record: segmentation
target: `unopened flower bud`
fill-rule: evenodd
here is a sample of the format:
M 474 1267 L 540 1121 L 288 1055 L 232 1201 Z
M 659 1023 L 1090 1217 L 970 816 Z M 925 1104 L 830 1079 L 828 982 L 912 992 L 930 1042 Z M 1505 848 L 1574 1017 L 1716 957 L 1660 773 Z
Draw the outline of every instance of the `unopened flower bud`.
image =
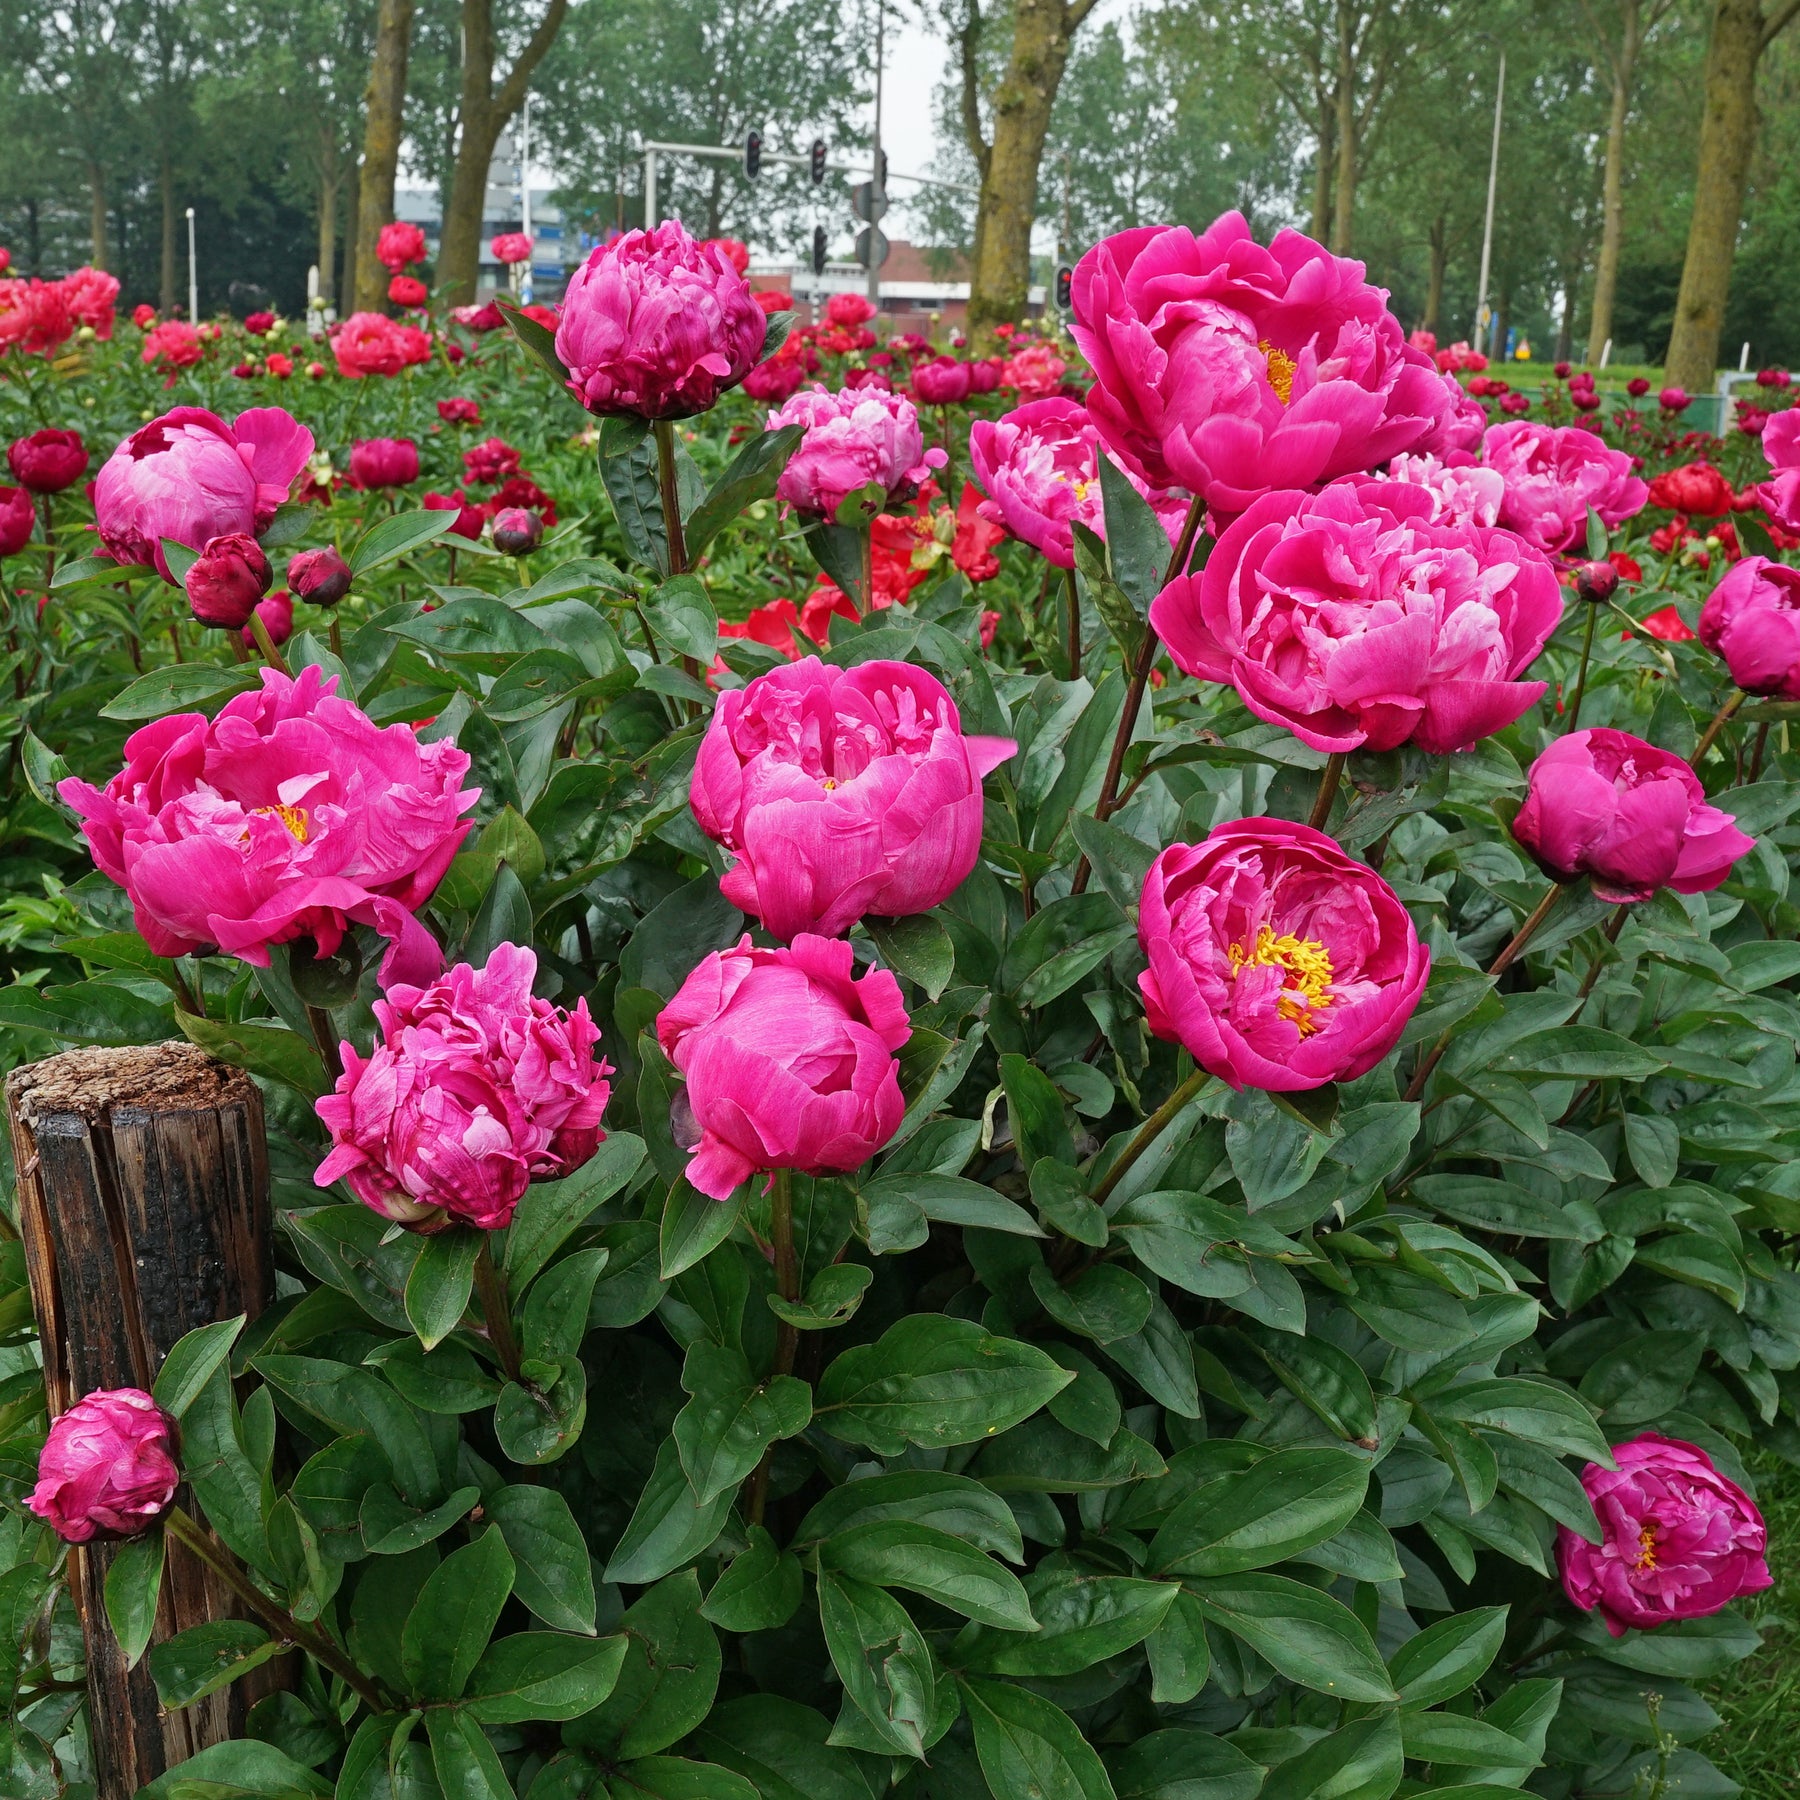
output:
M 266 555 L 252 536 L 239 532 L 211 538 L 187 573 L 185 585 L 194 616 L 203 625 L 237 630 L 247 624 L 258 601 L 268 588 L 273 574 Z
M 1598 560 L 1581 563 L 1576 572 L 1576 589 L 1581 599 L 1593 604 L 1603 604 L 1611 598 L 1618 585 L 1618 571 L 1609 561 Z
M 290 560 L 287 573 L 289 587 L 294 595 L 311 604 L 323 607 L 333 606 L 344 598 L 352 584 L 352 572 L 342 556 L 334 547 L 299 552 Z
M 536 547 L 541 539 L 543 530 L 542 522 L 538 515 L 527 508 L 505 508 L 493 520 L 493 541 L 496 548 L 509 555 L 524 556 Z

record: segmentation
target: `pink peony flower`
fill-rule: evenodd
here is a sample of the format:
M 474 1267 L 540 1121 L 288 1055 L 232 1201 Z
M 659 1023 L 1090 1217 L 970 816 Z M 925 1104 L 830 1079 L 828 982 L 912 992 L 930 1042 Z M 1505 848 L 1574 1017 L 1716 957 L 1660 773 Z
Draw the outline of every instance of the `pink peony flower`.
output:
M 605 1135 L 600 1128 L 613 1068 L 594 1054 L 600 1036 L 582 999 L 568 1013 L 531 994 L 538 962 L 533 950 L 503 942 L 480 970 L 460 963 L 427 985 L 394 984 L 373 1007 L 383 1036 L 366 1061 L 349 1042 L 342 1046 L 344 1073 L 315 1109 L 332 1135 L 333 1148 L 314 1174 L 319 1187 L 343 1178 L 360 1201 L 389 1219 L 430 1234 L 456 1221 L 491 1230 L 506 1226 L 531 1181 L 559 1178 L 590 1160 Z
M 393 377 L 407 364 L 409 347 L 402 327 L 384 314 L 372 312 L 355 312 L 340 323 L 331 335 L 330 341 L 340 375 L 354 380 L 373 375 Z
M 754 367 L 766 338 L 767 320 L 740 273 L 721 250 L 700 245 L 673 220 L 650 231 L 634 230 L 594 249 L 569 282 L 556 331 L 556 353 L 570 373 L 569 388 L 590 412 L 601 415 L 634 415 L 650 419 L 687 417 L 707 410 Z
M 1200 845 L 1174 843 L 1152 863 L 1142 890 L 1138 936 L 1150 967 L 1138 978 L 1151 1031 L 1186 1047 L 1202 1067 L 1238 1090 L 1297 1091 L 1364 1075 L 1394 1049 L 1428 981 L 1430 959 L 1403 904 L 1377 873 L 1346 855 L 1333 839 L 1311 827 L 1274 818 L 1252 818 L 1217 827 Z
M 1691 402 L 1691 398 L 1685 389 L 1672 385 L 1663 387 L 1659 392 L 1658 398 L 1660 407 L 1667 413 L 1677 414 L 1685 410 Z
M 451 321 L 478 334 L 504 328 L 506 319 L 492 299 L 479 305 L 470 305 L 451 308 L 450 315 Z
M 1074 270 L 1072 335 L 1096 374 L 1087 405 L 1102 439 L 1152 485 L 1196 491 L 1218 515 L 1236 514 L 1270 490 L 1298 488 L 1371 467 L 1438 434 L 1451 404 L 1429 356 L 1407 345 L 1382 291 L 1366 283 L 1363 264 L 1334 256 L 1298 231 L 1282 230 L 1266 248 L 1256 243 L 1242 215 L 1231 211 L 1197 238 L 1184 227 L 1143 227 L 1116 234 L 1087 253 Z
M 1576 427 L 1550 427 L 1525 420 L 1494 425 L 1486 435 L 1484 459 L 1505 481 L 1505 498 L 1499 521 L 1547 554 L 1579 549 L 1585 540 L 1588 508 L 1592 507 L 1610 529 L 1641 511 L 1649 496 L 1648 484 L 1633 474 L 1629 455 L 1607 448 L 1593 433 Z
M 120 287 L 119 278 L 106 271 L 86 265 L 63 278 L 60 284 L 67 309 L 76 325 L 90 328 L 101 341 L 109 340 L 112 334 L 116 300 Z
M 1760 556 L 1746 556 L 1736 563 L 1711 592 L 1700 613 L 1699 635 L 1705 646 L 1724 660 L 1736 684 L 1748 694 L 1800 700 L 1800 571 Z
M 1391 459 L 1386 478 L 1419 486 L 1433 498 L 1432 518 L 1459 525 L 1494 526 L 1504 501 L 1505 483 L 1499 472 L 1474 462 L 1466 453 L 1454 453 L 1446 460 L 1430 454 L 1408 454 Z
M 30 541 L 36 520 L 36 514 L 31 493 L 23 487 L 0 486 L 0 557 L 18 554 Z
M 147 365 L 161 362 L 170 373 L 170 381 L 165 385 L 173 385 L 173 370 L 199 363 L 204 353 L 204 343 L 195 327 L 182 320 L 169 320 L 155 326 L 145 334 L 140 359 Z
M 747 933 L 735 948 L 702 959 L 656 1020 L 657 1040 L 686 1081 L 685 1098 L 698 1134 L 685 1174 L 696 1190 L 722 1201 L 756 1173 L 788 1168 L 812 1174 L 853 1171 L 891 1139 L 905 1113 L 894 1055 L 912 1034 L 895 976 L 881 968 L 856 977 L 851 944 L 802 933 L 789 948 L 756 949 Z
M 0 354 L 15 347 L 25 354 L 50 356 L 72 337 L 76 322 L 68 307 L 68 297 L 61 282 L 46 283 L 38 279 L 0 279 Z
M 309 935 L 328 956 L 352 921 L 371 926 L 410 954 L 429 936 L 411 917 L 428 900 L 470 826 L 463 818 L 480 791 L 460 788 L 471 759 L 446 739 L 424 745 L 405 724 L 379 729 L 356 705 L 335 696 L 336 679 L 309 665 L 296 679 L 264 667 L 260 690 L 237 695 L 210 721 L 198 713 L 171 715 L 143 727 L 125 741 L 126 766 L 101 791 L 74 777 L 59 783 L 59 796 L 79 815 L 97 868 L 128 891 L 139 932 L 156 954 L 173 957 L 210 945 L 258 966 L 268 966 L 270 946 Z
M 720 881 L 725 897 L 783 940 L 804 933 L 842 935 L 863 915 L 901 916 L 926 911 L 948 897 L 969 875 L 980 852 L 984 776 L 1017 751 L 1013 740 L 964 735 L 955 703 L 939 681 L 921 667 L 876 660 L 842 671 L 810 657 L 720 695 L 696 760 L 689 799 L 701 828 L 738 858 Z
M 422 229 L 417 224 L 395 221 L 382 227 L 377 238 L 377 260 L 392 274 L 398 273 L 410 264 L 423 261 L 427 254 L 427 243 Z
M 508 266 L 528 262 L 533 254 L 533 238 L 520 230 L 496 234 L 490 241 L 489 249 L 497 261 Z
M 420 462 L 417 445 L 410 439 L 377 438 L 357 442 L 352 448 L 348 463 L 348 476 L 352 486 L 364 491 L 403 487 L 418 479 Z
M 231 629 L 243 628 L 271 581 L 272 572 L 268 559 L 254 538 L 245 533 L 233 533 L 210 539 L 186 573 L 184 584 L 195 619 L 203 625 Z
M 831 295 L 826 303 L 825 316 L 828 324 L 841 329 L 855 329 L 876 316 L 876 307 L 861 293 L 845 292 Z
M 1305 744 L 1328 751 L 1389 750 L 1409 740 L 1433 754 L 1465 749 L 1516 719 L 1545 692 L 1545 683 L 1519 681 L 1562 616 L 1556 574 L 1542 556 L 1508 531 L 1432 519 L 1433 495 L 1413 484 L 1363 480 L 1335 482 L 1317 494 L 1271 493 L 1238 518 L 1220 539 L 1202 573 L 1176 579 L 1153 601 L 1149 618 L 1178 666 L 1201 679 L 1230 683 L 1258 718 L 1289 727 Z
M 1564 1525 L 1558 1529 L 1557 1561 L 1569 1601 L 1586 1612 L 1598 1610 L 1612 1636 L 1716 1613 L 1735 1598 L 1767 1589 L 1773 1581 L 1765 1559 L 1766 1535 L 1763 1517 L 1748 1495 L 1719 1471 L 1705 1452 L 1690 1443 L 1647 1433 L 1614 1447 L 1615 1471 L 1589 1463 L 1581 1478 L 1604 1537 L 1597 1547 Z
M 117 446 L 97 477 L 93 492 L 97 527 L 105 554 L 122 563 L 153 564 L 165 580 L 172 580 L 160 545 L 165 538 L 199 552 L 211 538 L 239 533 L 255 536 L 265 531 L 313 452 L 313 435 L 281 407 L 255 408 L 239 413 L 230 425 L 210 410 L 180 406 L 139 429 Z
M 1513 821 L 1513 836 L 1547 874 L 1560 883 L 1591 876 L 1595 897 L 1618 905 L 1643 901 L 1664 885 L 1682 893 L 1704 892 L 1719 886 L 1756 841 L 1736 829 L 1733 817 L 1709 804 L 1700 781 L 1683 759 L 1619 730 L 1597 727 L 1559 737 L 1531 764 L 1528 797 Z
M 858 522 L 872 518 L 891 501 L 909 499 L 932 471 L 948 460 L 941 449 L 926 450 L 916 408 L 909 397 L 868 387 L 831 394 L 818 385 L 798 393 L 768 418 L 771 431 L 790 424 L 804 424 L 806 433 L 781 475 L 776 495 L 800 512 L 826 519 L 839 519 L 839 511 L 848 500 Z
M 1035 548 L 1061 569 L 1073 567 L 1073 524 L 1079 522 L 1105 537 L 1103 500 L 1098 477 L 1099 438 L 1084 407 L 1066 399 L 1052 398 L 1029 402 L 997 420 L 975 419 L 970 432 L 971 465 L 989 498 L 981 504 L 980 514 Z M 1148 500 L 1173 542 L 1179 536 L 1188 504 L 1180 497 L 1148 489 L 1140 477 L 1127 471 L 1128 478 Z
M 39 1459 L 37 1483 L 26 1504 L 65 1540 L 74 1543 L 134 1537 L 149 1529 L 167 1510 L 182 1477 L 173 1452 L 171 1422 L 150 1395 L 133 1387 L 89 1393 L 54 1420 Z
M 759 364 L 748 372 L 742 385 L 744 394 L 752 400 L 779 406 L 790 398 L 805 381 L 807 370 L 799 357 L 778 353 Z
M 7 452 L 8 465 L 16 481 L 34 494 L 55 494 L 72 486 L 87 473 L 90 456 L 79 433 L 72 430 L 46 428 L 13 441 Z
M 1791 408 L 1771 415 L 1761 434 L 1761 446 L 1773 472 L 1773 479 L 1753 489 L 1757 501 L 1776 525 L 1786 532 L 1800 532 L 1800 408 Z
M 508 506 L 495 513 L 492 523 L 492 539 L 496 548 L 514 557 L 528 555 L 537 545 L 543 536 L 543 522 L 536 513 L 526 508 Z

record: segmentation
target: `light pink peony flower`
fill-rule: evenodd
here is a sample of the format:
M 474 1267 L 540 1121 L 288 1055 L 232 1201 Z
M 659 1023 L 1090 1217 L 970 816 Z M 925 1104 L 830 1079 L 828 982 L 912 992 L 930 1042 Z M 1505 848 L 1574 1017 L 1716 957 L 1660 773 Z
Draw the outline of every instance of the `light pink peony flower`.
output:
M 321 1188 L 342 1178 L 360 1201 L 386 1217 L 429 1234 L 457 1221 L 490 1230 L 506 1226 L 530 1181 L 559 1178 L 591 1159 L 604 1135 L 599 1126 L 609 1097 L 611 1066 L 593 1054 L 600 1038 L 582 999 L 568 1013 L 531 994 L 538 961 L 532 949 L 501 943 L 480 970 L 460 963 L 428 985 L 395 984 L 373 1008 L 383 1036 L 367 1061 L 348 1043 L 343 1044 L 344 1073 L 315 1109 L 332 1134 L 333 1148 L 314 1175 Z
M 1217 827 L 1200 845 L 1173 844 L 1153 862 L 1142 889 L 1138 938 L 1151 966 L 1138 978 L 1151 1031 L 1186 1047 L 1201 1066 L 1238 1090 L 1298 1091 L 1367 1074 L 1395 1047 L 1426 985 L 1430 960 L 1403 905 L 1385 881 L 1319 830 L 1275 818 L 1252 818 Z
M 1564 1589 L 1573 1604 L 1585 1611 L 1598 1611 L 1612 1636 L 1714 1614 L 1740 1595 L 1760 1592 L 1773 1584 L 1765 1558 L 1766 1532 L 1761 1513 L 1743 1489 L 1723 1475 L 1703 1451 L 1690 1443 L 1648 1433 L 1614 1447 L 1615 1471 L 1589 1463 L 1581 1478 L 1604 1537 L 1597 1547 L 1564 1525 L 1558 1529 L 1557 1558 Z
M 105 554 L 120 562 L 153 565 L 165 580 L 173 581 L 161 545 L 165 538 L 198 552 L 210 539 L 237 533 L 255 536 L 266 530 L 278 507 L 287 500 L 313 449 L 313 435 L 281 407 L 256 408 L 240 413 L 230 425 L 210 410 L 180 406 L 139 429 L 117 446 L 93 484 L 96 524 Z
M 1734 682 L 1748 694 L 1800 700 L 1800 571 L 1760 556 L 1746 556 L 1733 565 L 1709 596 L 1701 611 L 1698 635 L 1707 648 L 1724 659 Z
M 1499 521 L 1544 552 L 1578 551 L 1585 541 L 1588 508 L 1592 507 L 1610 529 L 1633 517 L 1648 502 L 1648 485 L 1632 473 L 1630 456 L 1607 447 L 1593 432 L 1576 427 L 1552 427 L 1520 419 L 1491 427 L 1485 437 L 1484 461 L 1503 476 L 1506 496 Z
M 753 1174 L 786 1168 L 813 1174 L 854 1170 L 890 1140 L 905 1114 L 894 1057 L 911 1032 L 897 982 L 890 972 L 876 968 L 857 978 L 850 943 L 802 933 L 788 948 L 756 949 L 747 933 L 735 948 L 705 957 L 656 1020 L 657 1040 L 686 1081 L 686 1100 L 699 1134 L 687 1167 L 687 1179 L 699 1191 L 722 1201 Z
M 1335 482 L 1317 494 L 1275 493 L 1257 502 L 1222 535 L 1202 573 L 1172 582 L 1151 604 L 1150 619 L 1177 664 L 1190 675 L 1233 685 L 1249 710 L 1320 750 L 1391 749 L 1409 740 L 1430 753 L 1464 750 L 1518 718 L 1546 690 L 1543 682 L 1520 680 L 1562 616 L 1556 574 L 1542 555 L 1508 531 L 1432 519 L 1434 497 L 1419 485 L 1368 480 Z
M 1763 428 L 1760 441 L 1772 471 L 1772 479 L 1754 488 L 1756 499 L 1776 525 L 1788 532 L 1800 532 L 1800 408 L 1790 408 L 1770 415 Z
M 687 417 L 707 410 L 754 367 L 766 338 L 767 320 L 744 279 L 720 248 L 699 245 L 678 222 L 669 221 L 650 231 L 634 230 L 594 249 L 569 282 L 555 338 L 556 353 L 570 373 L 569 387 L 587 410 L 598 415 L 634 415 L 650 419 Z
M 1084 407 L 1073 401 L 1051 398 L 1029 402 L 996 420 L 975 419 L 970 432 L 971 467 L 989 498 L 981 504 L 980 514 L 1039 551 L 1060 569 L 1073 567 L 1073 524 L 1078 522 L 1105 537 L 1103 498 L 1098 477 L 1099 438 Z M 1179 537 L 1189 503 L 1180 496 L 1151 489 L 1134 472 L 1125 473 L 1148 500 L 1172 542 Z
M 323 955 L 335 951 L 350 921 L 373 926 L 406 954 L 423 954 L 431 939 L 412 916 L 428 900 L 469 828 L 462 816 L 476 803 L 480 790 L 460 788 L 471 759 L 447 740 L 425 744 L 404 724 L 379 729 L 359 708 L 335 695 L 336 679 L 309 665 L 296 679 L 264 667 L 260 690 L 237 695 L 210 721 L 197 712 L 168 716 L 142 728 L 125 741 L 126 766 L 102 791 L 74 777 L 59 783 L 58 794 L 79 816 L 97 867 L 130 894 L 139 931 L 155 954 L 174 957 L 210 944 L 257 966 L 268 966 L 270 946 L 310 935 Z
M 910 498 L 933 470 L 947 461 L 943 449 L 926 450 L 916 408 L 911 398 L 887 390 L 865 386 L 833 394 L 817 385 L 793 395 L 767 422 L 771 430 L 793 424 L 805 425 L 806 433 L 782 473 L 776 490 L 779 498 L 802 513 L 832 521 L 849 498 L 860 521 L 874 517 L 888 502 Z
M 54 1421 L 40 1456 L 37 1483 L 27 1502 L 31 1510 L 70 1543 L 134 1537 L 149 1529 L 168 1508 L 181 1477 L 173 1452 L 170 1421 L 150 1395 L 134 1388 L 90 1392 Z
M 1463 525 L 1491 526 L 1496 524 L 1504 500 L 1505 482 L 1497 471 L 1475 462 L 1466 452 L 1452 452 L 1443 458 L 1427 453 L 1407 454 L 1391 459 L 1385 479 L 1420 486 L 1433 497 L 1432 519 Z
M 720 881 L 724 896 L 783 940 L 805 933 L 838 936 L 864 915 L 903 916 L 928 910 L 946 898 L 968 877 L 979 854 L 983 813 L 982 780 L 1018 748 L 1012 740 L 963 735 L 956 705 L 940 682 L 923 668 L 876 660 L 842 671 L 810 657 L 720 694 L 695 763 L 690 802 L 701 828 L 738 858 Z
M 1381 291 L 1367 284 L 1362 263 L 1334 256 L 1298 231 L 1282 230 L 1266 248 L 1256 243 L 1242 214 L 1230 211 L 1197 238 L 1184 227 L 1138 227 L 1106 239 L 1080 259 L 1073 278 L 1074 338 L 1095 372 L 1087 406 L 1104 441 L 1153 485 L 1196 491 L 1219 516 L 1234 515 L 1271 490 L 1299 488 L 1373 467 L 1398 453 L 1422 446 L 1442 429 L 1451 401 L 1429 355 L 1409 346 Z
M 115 319 L 115 304 L 120 288 L 119 279 L 108 271 L 85 265 L 71 272 L 60 281 L 65 304 L 76 325 L 90 327 L 100 341 L 110 340 Z
M 1644 901 L 1663 885 L 1685 894 L 1719 887 L 1756 841 L 1736 828 L 1733 817 L 1709 804 L 1700 781 L 1685 760 L 1618 729 L 1597 728 L 1574 732 L 1557 739 L 1531 764 L 1528 797 L 1513 821 L 1513 835 L 1545 872 L 1561 883 L 1590 875 L 1597 898 L 1620 904 Z

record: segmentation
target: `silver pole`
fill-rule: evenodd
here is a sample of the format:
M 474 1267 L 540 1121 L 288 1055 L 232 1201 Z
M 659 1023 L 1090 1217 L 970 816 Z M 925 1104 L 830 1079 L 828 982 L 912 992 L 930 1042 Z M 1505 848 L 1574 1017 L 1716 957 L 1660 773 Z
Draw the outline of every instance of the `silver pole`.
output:
M 189 277 L 188 290 L 188 315 L 190 323 L 197 323 L 197 276 L 195 242 L 195 210 L 189 206 L 186 210 L 188 241 Z
M 1488 316 L 1487 300 L 1490 270 L 1505 81 L 1506 57 L 1503 47 L 1500 52 L 1483 238 L 1475 326 L 1472 335 L 1477 347 L 1481 343 Z
M 644 227 L 646 231 L 653 229 L 657 222 L 657 151 L 653 148 L 647 148 L 644 153 L 644 202 L 645 206 Z
M 530 127 L 531 97 L 528 91 L 524 98 L 522 120 L 521 147 L 519 163 L 520 177 L 522 232 L 535 246 L 531 216 L 530 175 Z M 522 302 L 529 305 L 533 298 L 532 270 L 534 258 L 528 257 L 524 267 L 520 288 Z
M 876 200 L 885 199 L 885 183 L 882 172 L 882 118 L 885 0 L 876 0 L 876 24 L 873 154 L 870 193 Z M 880 264 L 872 251 L 882 228 L 877 218 L 870 221 L 871 258 L 867 276 L 867 298 L 878 307 L 880 298 Z M 883 209 L 878 205 L 871 205 L 870 213 L 878 213 Z

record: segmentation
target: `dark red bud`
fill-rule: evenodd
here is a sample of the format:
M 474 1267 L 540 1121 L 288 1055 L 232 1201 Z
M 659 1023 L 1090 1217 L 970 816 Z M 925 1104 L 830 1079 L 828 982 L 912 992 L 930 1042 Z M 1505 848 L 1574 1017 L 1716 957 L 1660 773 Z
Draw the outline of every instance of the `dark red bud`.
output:
M 1576 588 L 1580 597 L 1589 603 L 1600 604 L 1608 601 L 1616 590 L 1619 578 L 1617 569 L 1609 561 L 1589 561 L 1580 565 L 1576 572 Z
M 528 554 L 541 540 L 543 528 L 541 520 L 534 512 L 523 508 L 508 508 L 498 513 L 493 522 L 493 541 L 496 548 L 507 554 L 521 556 Z
M 227 629 L 240 629 L 248 622 L 259 598 L 267 591 L 273 574 L 266 555 L 253 537 L 245 533 L 232 533 L 210 539 L 186 575 L 185 585 L 194 616 L 201 624 Z
M 288 584 L 295 597 L 324 608 L 337 604 L 349 591 L 353 578 L 349 566 L 334 547 L 299 552 L 291 559 L 288 569 Z

